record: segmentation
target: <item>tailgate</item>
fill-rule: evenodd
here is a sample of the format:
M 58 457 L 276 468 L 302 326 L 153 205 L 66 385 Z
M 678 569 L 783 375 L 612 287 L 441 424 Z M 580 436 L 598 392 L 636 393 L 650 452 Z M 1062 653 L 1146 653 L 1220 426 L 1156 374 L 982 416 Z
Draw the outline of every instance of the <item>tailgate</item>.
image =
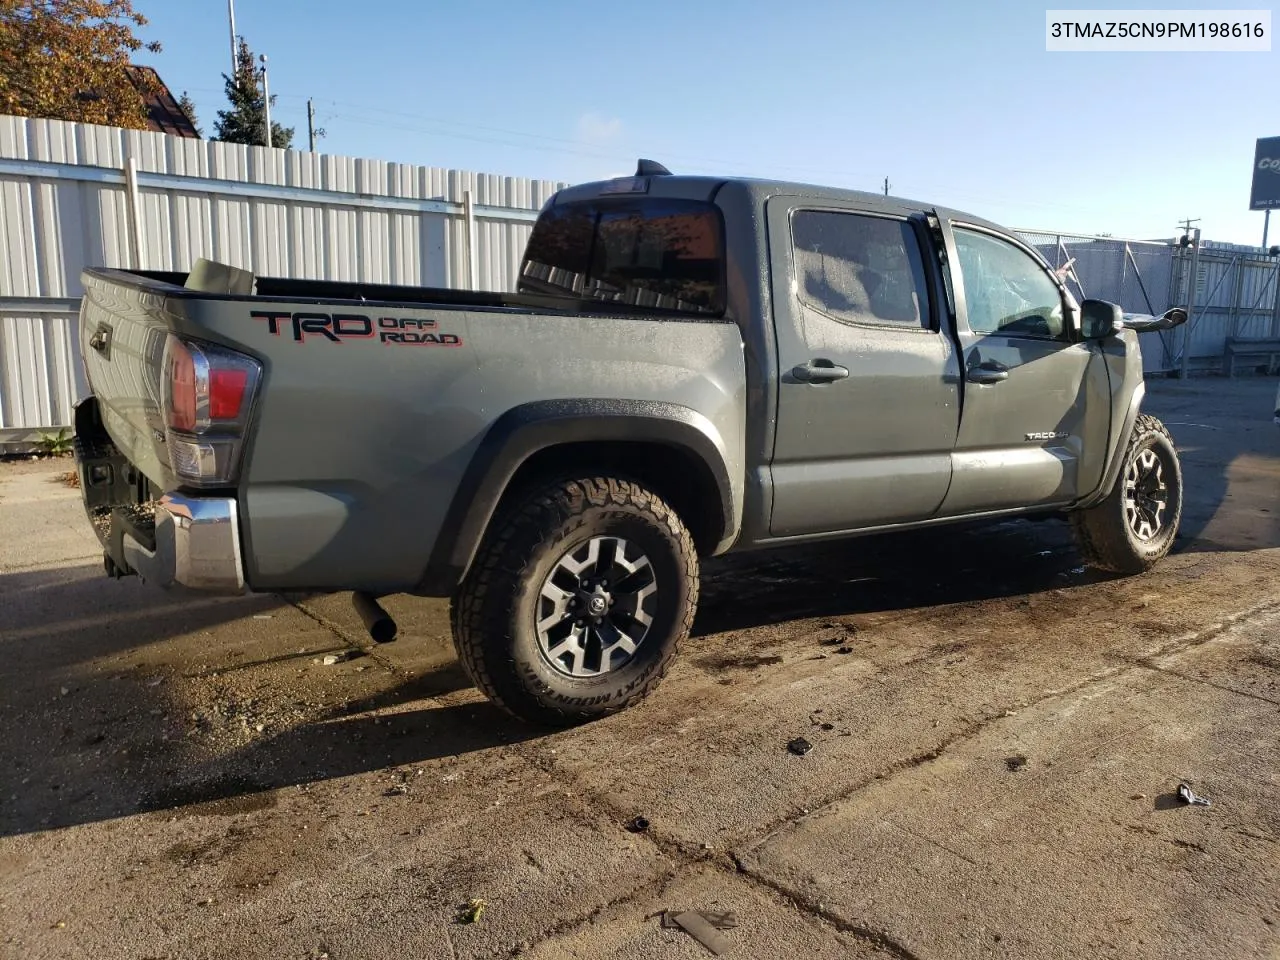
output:
M 170 327 L 165 308 L 168 291 L 178 289 L 161 282 L 117 271 L 91 270 L 83 273 L 84 292 L 80 315 L 80 349 L 90 387 L 97 400 L 102 422 L 120 452 L 161 490 L 176 487 L 168 462 L 160 391 L 163 351 Z

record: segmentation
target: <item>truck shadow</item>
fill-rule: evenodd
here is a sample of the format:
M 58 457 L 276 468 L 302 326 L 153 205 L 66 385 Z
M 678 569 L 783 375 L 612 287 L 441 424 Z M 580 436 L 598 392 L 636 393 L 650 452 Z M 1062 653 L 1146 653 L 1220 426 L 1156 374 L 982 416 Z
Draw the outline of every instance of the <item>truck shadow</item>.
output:
M 163 810 L 174 816 L 236 813 L 273 805 L 276 790 L 491 751 L 551 735 L 552 731 L 520 723 L 469 691 L 470 683 L 456 662 L 447 661 L 408 677 L 345 665 L 310 682 L 343 686 L 343 699 L 294 722 L 273 722 L 256 736 L 249 725 L 232 742 L 203 739 L 192 709 L 204 717 L 222 700 L 216 685 L 241 672 L 272 680 L 267 695 L 283 696 L 295 671 L 322 652 L 275 627 L 287 613 L 279 599 L 267 596 L 187 604 L 134 583 L 112 584 L 89 567 L 52 574 L 0 575 L 0 596 L 28 598 L 5 624 L 4 726 L 0 729 L 0 761 L 11 775 L 0 799 L 0 836 L 24 834 Z M 822 614 L 841 615 L 1042 591 L 1083 580 L 1063 522 L 1016 522 L 749 555 L 709 563 L 696 633 L 741 629 Z M 224 654 L 192 646 L 190 638 L 222 624 L 237 630 L 275 631 L 253 657 L 228 663 Z M 104 610 L 90 621 L 67 611 Z
M 956 526 L 872 536 L 834 543 L 721 558 L 705 563 L 700 610 L 693 629 L 696 636 L 814 617 L 839 617 L 1023 595 L 1097 581 L 1105 577 L 1085 568 L 1077 553 L 1067 524 L 1055 518 L 1036 522 L 1011 520 L 993 524 Z

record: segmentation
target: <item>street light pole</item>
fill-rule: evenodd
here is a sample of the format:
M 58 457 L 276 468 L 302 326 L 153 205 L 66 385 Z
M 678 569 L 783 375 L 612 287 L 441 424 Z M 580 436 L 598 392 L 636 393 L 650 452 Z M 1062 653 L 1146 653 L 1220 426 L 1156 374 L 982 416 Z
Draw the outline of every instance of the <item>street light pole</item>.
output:
M 272 127 L 270 110 L 271 104 L 268 81 L 268 57 L 264 54 L 260 55 L 264 101 L 265 143 L 268 148 L 272 148 Z
M 228 0 L 228 10 L 230 33 L 231 55 L 231 71 L 230 76 L 234 79 L 237 72 L 237 53 L 235 15 L 234 6 L 234 0 Z

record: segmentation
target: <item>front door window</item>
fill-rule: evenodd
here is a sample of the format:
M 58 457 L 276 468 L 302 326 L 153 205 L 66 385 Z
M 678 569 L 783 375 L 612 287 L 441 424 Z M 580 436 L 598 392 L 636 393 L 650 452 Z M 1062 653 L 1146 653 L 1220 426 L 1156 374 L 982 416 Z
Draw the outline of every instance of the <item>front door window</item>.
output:
M 1058 339 L 1065 335 L 1063 303 L 1059 288 L 1041 264 L 1025 252 L 1009 242 L 979 231 L 957 227 L 954 232 L 970 328 L 976 334 L 998 334 Z

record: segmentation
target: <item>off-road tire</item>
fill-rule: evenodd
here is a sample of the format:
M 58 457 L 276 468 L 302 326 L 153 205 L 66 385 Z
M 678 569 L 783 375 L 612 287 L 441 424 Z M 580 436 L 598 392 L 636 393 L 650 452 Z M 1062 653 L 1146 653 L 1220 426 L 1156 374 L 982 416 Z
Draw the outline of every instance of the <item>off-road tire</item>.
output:
M 613 714 L 639 701 L 658 685 L 690 631 L 698 597 L 698 558 L 692 538 L 677 513 L 659 496 L 630 479 L 612 476 L 566 478 L 532 488 L 497 515 L 451 605 L 451 626 L 459 659 L 472 681 L 490 699 L 520 719 L 543 725 L 569 726 Z M 563 557 L 594 537 L 622 537 L 638 545 L 650 560 L 657 589 L 652 624 L 628 662 L 596 677 L 571 677 L 555 669 L 540 646 L 535 620 L 542 584 Z
M 1115 485 L 1107 497 L 1095 506 L 1069 515 L 1080 554 L 1088 565 L 1106 571 L 1129 575 L 1147 571 L 1168 553 L 1174 542 L 1181 519 L 1183 503 L 1182 477 L 1175 445 L 1167 429 L 1157 418 L 1143 414 L 1137 418 Z M 1167 500 L 1161 526 L 1150 539 L 1142 540 L 1132 527 L 1126 511 L 1126 479 L 1135 463 L 1147 450 L 1153 452 L 1160 462 L 1167 491 Z

